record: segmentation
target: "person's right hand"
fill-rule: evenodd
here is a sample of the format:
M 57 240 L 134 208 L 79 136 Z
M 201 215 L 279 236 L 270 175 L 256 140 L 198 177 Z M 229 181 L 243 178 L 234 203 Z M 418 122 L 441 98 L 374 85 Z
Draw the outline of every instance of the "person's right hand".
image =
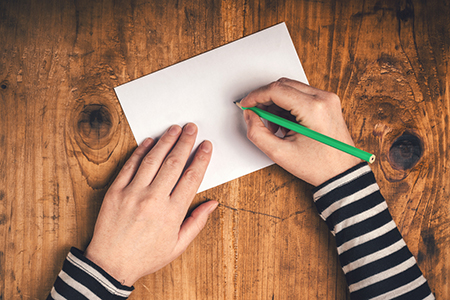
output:
M 273 134 L 279 129 L 275 124 L 270 123 L 267 128 L 258 116 L 250 110 L 244 110 L 244 115 L 247 126 L 247 135 L 250 140 L 278 165 L 297 177 L 315 186 L 319 185 L 361 162 L 361 160 L 343 152 L 292 131 L 287 132 L 283 127 L 284 138 L 279 138 Z M 294 119 L 299 123 L 313 130 L 353 146 L 354 144 L 342 115 L 339 97 L 335 94 L 314 88 L 306 84 L 292 80 L 284 78 L 279 80 L 252 92 L 239 103 L 244 107 L 250 107 L 257 106 L 282 116 Z

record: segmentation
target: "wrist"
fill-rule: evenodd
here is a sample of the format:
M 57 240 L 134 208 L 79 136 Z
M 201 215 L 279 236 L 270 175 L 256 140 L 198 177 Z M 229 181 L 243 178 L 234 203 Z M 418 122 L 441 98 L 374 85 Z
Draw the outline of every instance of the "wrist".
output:
M 95 294 L 101 299 L 111 299 L 111 297 L 119 296 L 122 299 L 128 298 L 134 289 L 134 287 L 123 286 L 113 277 L 103 269 L 89 259 L 85 257 L 84 252 L 74 247 L 72 247 L 65 260 L 63 266 L 62 271 L 57 277 L 61 280 L 56 280 L 54 286 L 56 290 L 64 293 L 60 295 L 66 296 L 73 295 L 71 290 L 67 290 L 67 282 L 66 284 L 67 275 L 77 281 L 83 286 L 87 287 L 91 287 L 95 286 Z M 65 297 L 68 299 L 71 297 Z
M 336 164 L 327 169 L 320 180 L 319 179 L 315 185 L 316 186 L 320 186 L 336 177 L 350 169 L 364 162 L 360 159 L 352 156 L 344 160 L 341 160 Z
M 361 161 L 360 163 L 331 178 L 319 185 L 313 188 L 312 193 L 313 191 L 314 201 L 318 200 L 315 198 L 318 197 L 316 193 L 324 188 L 328 190 L 327 186 L 331 186 L 338 187 L 342 185 L 342 182 L 346 183 L 350 183 L 354 178 L 348 175 L 351 174 L 356 174 L 355 177 L 356 179 L 358 175 L 355 171 L 362 169 L 364 170 L 364 174 L 371 170 L 370 167 L 367 162 Z
M 126 271 L 122 266 L 118 263 L 109 255 L 98 255 L 99 251 L 95 251 L 95 249 L 91 249 L 89 245 L 83 255 L 93 263 L 105 271 L 109 275 L 117 281 L 123 286 L 132 287 L 139 278 L 133 277 L 131 273 Z

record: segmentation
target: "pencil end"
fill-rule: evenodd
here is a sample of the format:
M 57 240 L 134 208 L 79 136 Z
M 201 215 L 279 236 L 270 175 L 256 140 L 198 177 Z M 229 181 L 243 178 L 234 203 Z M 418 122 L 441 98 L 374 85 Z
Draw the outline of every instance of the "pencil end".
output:
M 243 109 L 240 103 L 241 101 L 242 100 L 238 100 L 233 103 L 235 104 L 241 109 Z

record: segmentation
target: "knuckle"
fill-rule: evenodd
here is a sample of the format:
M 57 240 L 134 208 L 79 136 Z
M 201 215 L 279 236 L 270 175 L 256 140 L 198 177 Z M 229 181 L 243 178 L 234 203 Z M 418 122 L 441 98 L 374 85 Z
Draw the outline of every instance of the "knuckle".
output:
M 122 170 L 124 171 L 133 170 L 136 166 L 136 164 L 134 160 L 132 159 L 130 159 L 123 165 Z
M 198 151 L 196 155 L 196 159 L 202 162 L 206 162 L 209 161 L 210 157 L 210 155 L 205 153 L 201 151 Z
M 341 101 L 338 95 L 334 93 L 330 92 L 327 92 L 326 96 L 325 94 L 325 99 L 331 104 L 336 105 L 340 105 L 341 103 Z
M 274 90 L 279 89 L 282 84 L 283 83 L 279 80 L 280 81 L 275 81 L 269 84 L 268 89 L 270 90 Z
M 159 140 L 158 143 L 163 144 L 173 144 L 178 138 L 178 136 L 173 136 L 169 134 L 163 134 Z
M 195 170 L 192 168 L 188 168 L 185 172 L 184 177 L 186 181 L 192 184 L 200 182 L 202 178 L 202 176 L 199 171 Z
M 137 193 L 135 194 L 134 195 L 134 199 L 133 203 L 130 203 L 131 207 L 132 205 L 136 211 L 137 212 L 142 215 L 147 217 L 156 214 L 154 213 L 159 211 L 159 212 L 164 208 L 161 204 L 163 199 L 162 198 L 157 196 L 158 195 L 148 193 L 143 195 L 138 193 Z
M 339 97 L 339 96 L 334 93 L 329 92 L 325 92 L 325 93 L 316 97 L 318 101 L 314 101 L 313 103 L 314 103 L 313 113 L 321 115 L 322 114 L 329 114 L 338 110 L 340 111 L 341 107 L 341 101 Z
M 207 221 L 206 219 L 198 219 L 195 223 L 197 228 L 197 232 L 201 232 L 206 225 Z
M 290 81 L 289 80 L 289 79 L 285 77 L 282 77 L 278 79 L 278 82 L 283 83 Z
M 180 159 L 177 157 L 173 155 L 169 155 L 166 159 L 165 164 L 167 167 L 172 168 L 179 166 L 181 163 Z
M 154 166 L 158 166 L 158 162 L 157 162 L 156 158 L 150 155 L 148 155 L 144 157 L 142 161 L 142 164 L 146 164 L 145 165 L 153 167 Z

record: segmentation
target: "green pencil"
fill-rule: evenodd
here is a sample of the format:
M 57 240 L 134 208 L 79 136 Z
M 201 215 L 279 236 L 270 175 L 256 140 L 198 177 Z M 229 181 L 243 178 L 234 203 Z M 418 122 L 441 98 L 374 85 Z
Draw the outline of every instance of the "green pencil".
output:
M 306 136 L 310 138 L 332 147 L 349 154 L 361 159 L 372 164 L 375 160 L 375 155 L 369 153 L 327 136 L 310 129 L 299 124 L 285 119 L 281 117 L 268 112 L 257 107 L 242 107 L 239 100 L 234 103 L 243 110 L 249 109 L 256 113 L 258 116 L 278 125 Z

